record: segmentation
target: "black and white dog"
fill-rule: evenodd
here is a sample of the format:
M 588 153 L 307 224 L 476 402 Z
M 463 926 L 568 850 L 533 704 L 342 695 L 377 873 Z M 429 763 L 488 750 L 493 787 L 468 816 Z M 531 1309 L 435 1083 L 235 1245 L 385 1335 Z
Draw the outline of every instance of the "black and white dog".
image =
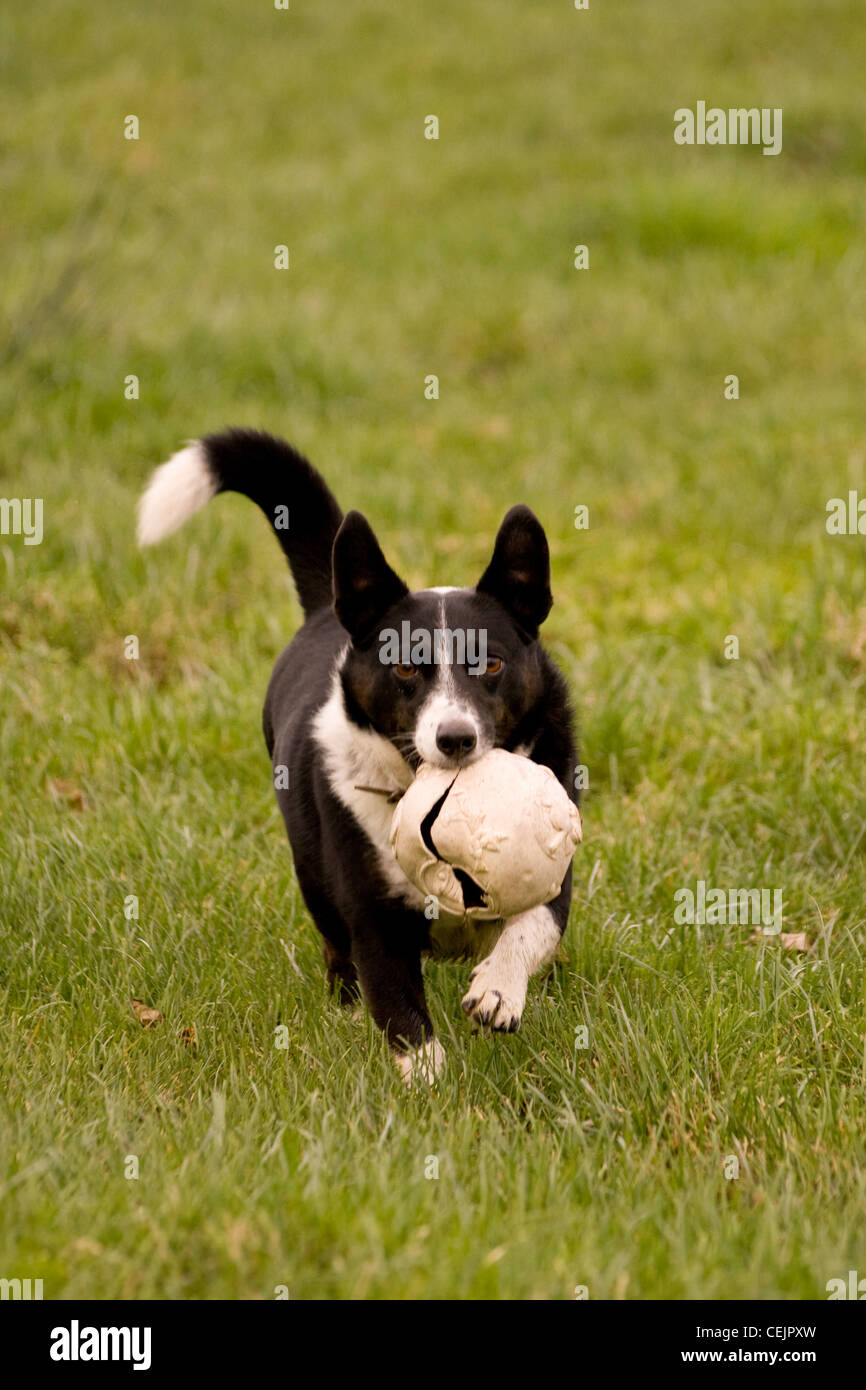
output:
M 501 524 L 489 564 L 476 587 L 410 591 L 387 562 L 369 524 L 357 510 L 344 515 L 319 473 L 292 446 L 260 432 L 234 430 L 193 442 L 157 469 L 140 503 L 138 542 L 150 545 L 176 529 L 215 494 L 231 490 L 247 496 L 264 511 L 286 556 L 306 615 L 304 625 L 277 660 L 267 693 L 262 721 L 300 888 L 323 939 L 328 980 L 342 1001 L 354 1000 L 360 991 L 377 1024 L 386 1032 L 404 1079 L 435 1075 L 445 1058 L 426 1009 L 421 963 L 423 953 L 478 958 L 462 1007 L 478 1026 L 512 1032 L 519 1026 L 530 976 L 553 957 L 567 921 L 571 894 L 571 870 L 554 902 L 510 919 L 470 927 L 461 919 L 425 916 L 425 899 L 401 872 L 388 844 L 394 801 L 408 787 L 421 760 L 454 769 L 499 746 L 550 767 L 572 798 L 575 750 L 566 682 L 538 643 L 538 629 L 551 607 L 548 545 L 541 525 L 527 506 L 512 507 Z M 411 632 L 485 634 L 487 654 L 474 666 L 447 658 L 449 643 L 436 644 L 441 659 L 434 663 L 386 662 L 381 659 L 381 633 L 409 623 Z

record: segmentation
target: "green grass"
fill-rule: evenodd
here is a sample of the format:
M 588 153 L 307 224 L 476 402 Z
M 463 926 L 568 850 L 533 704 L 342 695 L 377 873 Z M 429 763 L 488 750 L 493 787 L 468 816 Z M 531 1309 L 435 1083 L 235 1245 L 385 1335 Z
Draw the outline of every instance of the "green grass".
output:
M 0 536 L 0 932 L 0 1276 L 44 1278 L 46 1297 L 272 1297 L 281 1284 L 296 1298 L 570 1298 L 579 1284 L 594 1298 L 824 1298 L 827 1279 L 866 1269 L 864 539 L 826 535 L 826 500 L 866 486 L 862 406 L 866 353 L 866 105 L 857 7 L 828 0 L 591 3 L 331 4 L 152 3 L 147 7 L 49 1 L 4 12 L 1 158 L 5 193 L 1 494 L 45 499 L 44 543 Z M 316 932 L 300 901 L 270 782 L 258 717 L 270 667 L 300 615 L 264 520 L 240 498 L 222 498 L 156 552 L 134 551 L 134 503 L 149 469 L 187 438 L 229 423 L 275 429 L 320 464 L 344 504 L 364 509 L 410 583 L 474 582 L 507 506 L 529 500 L 550 534 L 556 601 L 546 640 L 574 686 L 590 783 L 564 960 L 532 987 L 521 1033 L 493 1040 L 471 1037 L 459 1007 L 466 967 L 428 967 L 429 996 L 449 1064 L 435 1093 L 405 1095 L 376 1030 L 327 1000 Z M 805 954 L 739 926 L 676 927 L 673 893 L 700 878 L 723 887 L 781 887 L 787 931 L 808 934 Z M 673 110 L 696 102 L 784 108 L 784 153 L 675 146 Z M 162 1011 L 164 1022 L 143 1030 L 129 1009 L 133 995 Z M 590 245 L 590 270 L 572 269 L 575 244 Z M 276 244 L 290 246 L 290 271 L 272 269 Z M 440 116 L 440 141 L 422 139 L 427 114 Z M 141 660 L 124 660 L 125 635 L 139 635 Z M 121 138 L 129 113 L 140 116 L 140 141 Z M 740 376 L 740 400 L 724 400 L 727 374 Z M 129 373 L 140 376 L 140 401 L 122 395 Z M 440 376 L 440 400 L 423 398 L 429 373 Z M 579 503 L 590 507 L 589 531 L 572 526 Z M 724 659 L 726 635 L 739 637 L 740 660 Z

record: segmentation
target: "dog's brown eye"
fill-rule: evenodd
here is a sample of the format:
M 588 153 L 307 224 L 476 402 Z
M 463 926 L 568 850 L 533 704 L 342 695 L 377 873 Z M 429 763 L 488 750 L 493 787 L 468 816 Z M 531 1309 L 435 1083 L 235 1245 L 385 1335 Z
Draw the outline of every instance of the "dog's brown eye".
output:
M 396 675 L 401 679 L 406 680 L 414 676 L 417 672 L 418 668 L 410 664 L 397 664 L 394 668 Z
M 490 657 L 487 661 L 485 674 L 490 675 L 495 675 L 500 673 L 504 664 L 501 658 L 495 657 Z

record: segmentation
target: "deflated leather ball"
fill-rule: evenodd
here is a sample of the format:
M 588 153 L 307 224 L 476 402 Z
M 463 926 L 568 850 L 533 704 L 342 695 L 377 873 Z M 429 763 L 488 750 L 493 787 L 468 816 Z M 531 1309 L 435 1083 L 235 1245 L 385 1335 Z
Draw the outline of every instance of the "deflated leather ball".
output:
M 389 838 L 397 861 L 409 880 L 425 895 L 435 896 L 442 911 L 483 921 L 509 917 L 548 902 L 557 897 L 582 831 L 579 812 L 551 770 L 520 756 L 496 748 L 477 761 L 456 771 L 423 764 L 395 809 Z

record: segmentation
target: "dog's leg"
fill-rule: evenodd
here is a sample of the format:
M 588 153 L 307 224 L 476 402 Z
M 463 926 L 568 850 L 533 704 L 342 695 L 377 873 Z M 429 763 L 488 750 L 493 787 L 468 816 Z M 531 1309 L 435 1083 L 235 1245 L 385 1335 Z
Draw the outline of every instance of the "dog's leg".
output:
M 350 957 L 343 951 L 339 949 L 330 941 L 326 939 L 323 946 L 323 956 L 326 966 L 326 977 L 330 991 L 338 1003 L 345 1006 L 351 1006 L 359 1000 L 360 993 L 357 970 Z
M 311 875 L 296 866 L 299 881 L 306 905 L 323 939 L 323 954 L 329 991 L 339 1004 L 350 1006 L 358 1001 L 360 994 L 356 967 L 352 961 L 350 932 L 342 918 L 325 894 L 320 891 Z
M 462 1001 L 462 1008 L 476 1024 L 498 1031 L 513 1032 L 519 1027 L 525 1003 L 528 983 L 530 976 L 553 958 L 562 933 L 562 928 L 551 905 L 534 908 L 507 920 L 493 950 L 472 972 L 469 978 L 469 989 Z
M 403 1080 L 410 1086 L 417 1078 L 432 1083 L 444 1063 L 444 1051 L 435 1036 L 425 1001 L 420 949 L 415 922 L 404 913 L 399 913 L 383 927 L 380 921 L 376 931 L 365 932 L 361 929 L 353 932 L 353 958 L 357 966 L 363 997 L 376 1023 L 386 1034 Z

